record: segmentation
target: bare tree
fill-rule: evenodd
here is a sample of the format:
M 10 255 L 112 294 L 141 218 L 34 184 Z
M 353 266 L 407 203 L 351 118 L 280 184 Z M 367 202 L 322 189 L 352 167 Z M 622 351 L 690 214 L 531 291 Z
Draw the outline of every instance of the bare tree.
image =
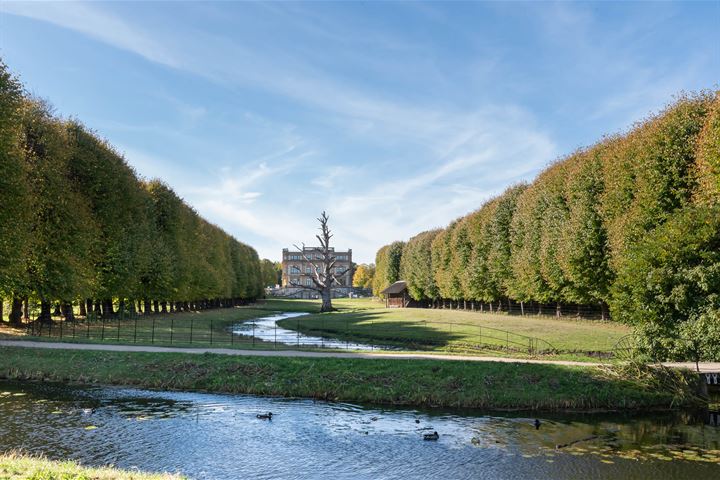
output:
M 336 258 L 334 251 L 330 246 L 330 241 L 333 236 L 329 228 L 328 223 L 329 218 L 324 210 L 318 220 L 320 224 L 319 229 L 321 233 L 316 235 L 321 247 L 312 250 L 313 255 L 309 257 L 306 254 L 306 245 L 302 243 L 302 248 L 296 245 L 293 246 L 299 250 L 304 260 L 312 266 L 312 285 L 301 285 L 296 282 L 290 282 L 291 285 L 297 287 L 318 292 L 322 300 L 322 304 L 320 312 L 326 312 L 333 311 L 332 300 L 332 287 L 336 285 L 341 285 L 337 277 L 341 277 L 347 273 L 350 269 L 350 267 L 339 273 L 335 270 Z

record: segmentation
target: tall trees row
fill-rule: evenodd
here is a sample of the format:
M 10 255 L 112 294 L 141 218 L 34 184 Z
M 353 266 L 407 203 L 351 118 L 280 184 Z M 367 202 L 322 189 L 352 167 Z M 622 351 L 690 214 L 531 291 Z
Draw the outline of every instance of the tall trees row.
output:
M 605 314 L 608 306 L 614 318 L 638 325 L 653 325 L 648 329 L 678 336 L 681 329 L 709 332 L 720 331 L 720 264 L 718 240 L 720 223 L 720 92 L 684 96 L 660 113 L 635 126 L 628 134 L 607 137 L 589 148 L 579 150 L 549 166 L 530 185 L 514 185 L 473 213 L 454 221 L 444 229 L 421 233 L 409 240 L 401 251 L 400 270 L 402 279 L 407 280 L 410 295 L 417 300 L 442 300 L 462 305 L 477 302 L 497 308 L 554 308 L 563 315 L 569 305 L 589 306 Z M 394 278 L 389 258 L 390 248 L 398 242 L 378 250 L 376 284 L 383 285 Z M 720 349 L 720 338 L 715 333 L 715 343 Z
M 117 151 L 77 121 L 57 118 L 45 102 L 27 97 L 17 81 L 0 62 L 0 299 L 7 299 L 11 307 L 7 317 L 14 322 L 20 321 L 22 301 L 40 302 L 40 320 L 49 321 L 53 305 L 58 305 L 67 319 L 78 309 L 84 314 L 89 309 L 111 316 L 117 308 L 130 309 L 139 308 L 165 311 L 228 304 L 261 296 L 264 279 L 257 253 L 202 218 L 167 186 L 158 180 L 141 181 Z

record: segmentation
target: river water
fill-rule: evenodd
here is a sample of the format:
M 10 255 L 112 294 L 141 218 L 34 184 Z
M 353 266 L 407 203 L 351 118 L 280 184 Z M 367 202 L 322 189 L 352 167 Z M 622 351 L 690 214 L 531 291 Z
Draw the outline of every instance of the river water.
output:
M 720 478 L 720 428 L 704 423 L 705 417 L 695 419 L 685 415 L 660 415 L 629 417 L 606 414 L 563 414 L 539 416 L 540 428 L 534 429 L 534 414 L 480 414 L 476 412 L 420 410 L 368 407 L 346 404 L 236 395 L 152 391 L 106 387 L 72 387 L 56 384 L 20 383 L 0 381 L 0 449 L 16 448 L 58 459 L 72 458 L 89 465 L 113 464 L 126 469 L 179 472 L 196 479 L 283 478 L 389 479 L 423 478 L 464 479 L 707 479 Z M 423 433 L 439 431 L 439 441 L 423 441 Z M 257 413 L 273 412 L 272 421 L 256 419 Z M 585 439 L 559 450 L 555 446 Z
M 278 321 L 290 318 L 296 318 L 309 314 L 298 312 L 284 312 L 275 315 L 249 320 L 232 327 L 233 334 L 256 338 L 266 342 L 291 346 L 340 349 L 365 350 L 392 349 L 392 347 L 376 346 L 340 340 L 335 338 L 306 335 L 294 330 L 285 329 L 277 325 Z

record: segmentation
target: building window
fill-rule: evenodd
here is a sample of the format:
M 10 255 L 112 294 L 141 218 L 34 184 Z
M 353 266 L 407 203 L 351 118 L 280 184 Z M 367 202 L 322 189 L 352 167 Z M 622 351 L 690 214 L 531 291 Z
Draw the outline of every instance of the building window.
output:
M 290 267 L 290 274 L 292 274 L 297 275 L 301 273 L 300 268 L 298 268 L 298 267 L 294 265 Z
M 312 272 L 312 267 L 308 266 L 306 266 L 305 269 L 305 273 L 307 274 L 311 274 Z
M 306 278 L 305 281 L 305 285 L 307 286 L 311 286 L 312 284 L 312 282 L 310 278 Z

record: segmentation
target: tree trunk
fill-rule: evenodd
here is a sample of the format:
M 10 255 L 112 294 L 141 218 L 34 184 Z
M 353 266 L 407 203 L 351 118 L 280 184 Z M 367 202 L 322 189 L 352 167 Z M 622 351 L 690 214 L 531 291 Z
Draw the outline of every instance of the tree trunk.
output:
M 102 312 L 103 316 L 108 317 L 112 317 L 115 313 L 112 299 L 104 299 L 102 303 Z
M 157 314 L 158 312 L 159 314 L 159 301 L 157 300 L 155 300 L 151 303 L 153 303 L 153 312 Z
M 29 299 L 26 295 L 23 300 L 23 317 L 25 321 L 29 321 L 30 320 L 29 311 Z
M 162 314 L 163 313 L 168 313 L 167 307 L 167 303 L 166 301 L 162 301 L 161 303 L 160 301 L 161 307 Z
M 94 308 L 94 312 L 97 317 L 98 315 L 98 317 L 102 315 L 102 311 L 101 304 L 100 300 L 95 300 Z
M 52 323 L 51 303 L 47 301 L 41 301 L 41 310 L 39 315 L 37 321 L 42 324 L 47 324 Z
M 559 318 L 562 316 L 561 306 L 560 302 L 557 302 L 556 305 L 556 317 Z
M 603 321 L 608 319 L 607 305 L 603 302 L 601 302 L 601 318 Z
M 60 303 L 58 301 L 56 304 L 55 302 L 54 309 L 52 315 L 55 316 L 60 316 L 62 315 Z
M 73 308 L 72 303 L 68 302 L 65 302 L 61 304 L 61 312 L 65 320 L 66 321 L 71 322 L 75 320 Z
M 23 304 L 22 299 L 16 297 L 12 298 L 11 308 L 9 316 L 9 320 L 12 325 L 21 325 L 22 321 L 22 308 Z
M 333 311 L 332 303 L 331 298 L 331 291 L 329 288 L 325 288 L 321 293 L 322 303 L 320 312 L 328 312 Z
M 520 304 L 521 316 L 524 316 L 524 302 L 521 301 Z
M 79 315 L 83 317 L 87 317 L 87 311 L 86 304 L 85 300 L 80 300 L 79 303 Z
M 93 309 L 93 304 L 92 299 L 87 299 L 86 302 L 86 313 L 88 314 L 92 313 Z

